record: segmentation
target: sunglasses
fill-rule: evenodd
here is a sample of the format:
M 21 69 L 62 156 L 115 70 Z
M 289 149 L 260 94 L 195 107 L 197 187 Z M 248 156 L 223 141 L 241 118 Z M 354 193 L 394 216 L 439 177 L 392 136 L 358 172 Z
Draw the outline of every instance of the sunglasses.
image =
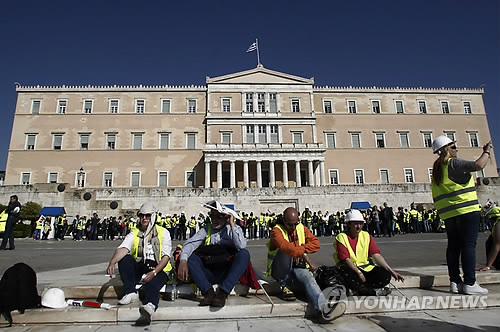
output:
M 298 221 L 297 223 L 289 223 L 285 222 L 286 225 L 290 227 L 294 227 L 298 225 Z
M 450 149 L 456 150 L 457 148 L 457 146 L 456 145 L 452 145 L 451 147 L 450 145 Z

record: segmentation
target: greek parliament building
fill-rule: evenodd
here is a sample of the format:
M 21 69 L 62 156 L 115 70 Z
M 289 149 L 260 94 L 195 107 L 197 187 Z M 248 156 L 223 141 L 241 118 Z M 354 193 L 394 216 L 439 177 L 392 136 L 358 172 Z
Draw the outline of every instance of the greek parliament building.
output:
M 117 86 L 17 86 L 18 97 L 6 170 L 5 185 L 22 185 L 26 188 L 46 188 L 40 184 L 65 184 L 66 193 L 94 192 L 93 199 L 117 200 L 123 209 L 141 205 L 133 195 L 157 197 L 157 202 L 177 195 L 180 200 L 170 206 L 182 205 L 182 196 L 197 197 L 200 202 L 207 198 L 224 196 L 223 201 L 237 200 L 240 206 L 258 207 L 263 201 L 296 205 L 301 209 L 307 204 L 327 210 L 324 198 L 332 194 L 348 193 L 344 200 L 356 199 L 356 193 L 374 194 L 378 190 L 389 193 L 403 186 L 402 192 L 420 191 L 420 201 L 431 201 L 429 184 L 434 156 L 431 149 L 432 140 L 439 135 L 447 135 L 457 142 L 461 158 L 476 159 L 490 136 L 481 89 L 314 86 L 314 78 L 305 78 L 271 70 L 260 65 L 253 69 L 217 77 L 206 77 L 206 86 Z M 496 163 L 493 155 L 490 163 L 478 177 L 498 177 Z M 392 204 L 400 204 L 395 197 Z

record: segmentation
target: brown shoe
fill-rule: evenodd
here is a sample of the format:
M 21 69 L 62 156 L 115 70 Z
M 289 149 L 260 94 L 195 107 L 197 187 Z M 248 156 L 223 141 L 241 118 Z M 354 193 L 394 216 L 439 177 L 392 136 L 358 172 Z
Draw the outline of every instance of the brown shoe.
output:
M 216 294 L 213 288 L 209 288 L 209 290 L 202 296 L 204 296 L 202 300 L 200 301 L 199 306 L 210 306 L 214 300 L 214 299 L 216 296 Z
M 215 307 L 224 307 L 225 305 L 226 300 L 228 296 L 228 294 L 222 290 L 223 289 L 218 288 L 216 295 L 212 302 L 212 306 Z

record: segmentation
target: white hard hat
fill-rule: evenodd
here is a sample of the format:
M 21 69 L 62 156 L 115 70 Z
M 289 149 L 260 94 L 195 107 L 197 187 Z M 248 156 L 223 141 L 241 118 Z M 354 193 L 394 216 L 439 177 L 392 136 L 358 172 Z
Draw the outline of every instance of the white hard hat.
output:
M 143 203 L 139 210 L 137 214 L 139 215 L 141 214 L 145 215 L 146 214 L 152 214 L 157 212 L 156 209 L 156 208 L 153 203 L 148 201 L 148 202 Z
M 443 136 L 439 136 L 433 141 L 432 145 L 433 153 L 437 153 L 440 149 L 452 143 L 455 143 L 449 137 L 442 135 Z
M 346 214 L 345 219 L 346 222 L 355 221 L 363 222 L 365 221 L 363 216 L 361 212 L 359 210 L 353 209 Z
M 43 293 L 41 299 L 41 304 L 46 307 L 57 309 L 65 308 L 67 305 L 65 298 L 64 291 L 59 288 L 50 288 Z
M 305 209 L 309 209 L 309 205 L 308 207 L 306 204 Z

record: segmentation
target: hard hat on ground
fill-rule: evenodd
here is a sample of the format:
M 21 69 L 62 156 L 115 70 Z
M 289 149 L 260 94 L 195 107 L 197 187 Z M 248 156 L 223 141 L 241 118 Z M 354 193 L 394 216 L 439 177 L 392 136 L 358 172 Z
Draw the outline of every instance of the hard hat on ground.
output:
M 41 299 L 41 303 L 43 306 L 56 309 L 65 308 L 67 305 L 65 298 L 64 291 L 59 288 L 50 288 L 43 293 Z
M 441 149 L 446 146 L 455 142 L 456 141 L 452 141 L 449 137 L 442 135 L 443 136 L 439 136 L 433 141 L 432 145 L 433 153 L 436 153 Z
M 365 221 L 362 214 L 359 210 L 353 209 L 346 214 L 345 219 L 346 222 L 365 222 Z

